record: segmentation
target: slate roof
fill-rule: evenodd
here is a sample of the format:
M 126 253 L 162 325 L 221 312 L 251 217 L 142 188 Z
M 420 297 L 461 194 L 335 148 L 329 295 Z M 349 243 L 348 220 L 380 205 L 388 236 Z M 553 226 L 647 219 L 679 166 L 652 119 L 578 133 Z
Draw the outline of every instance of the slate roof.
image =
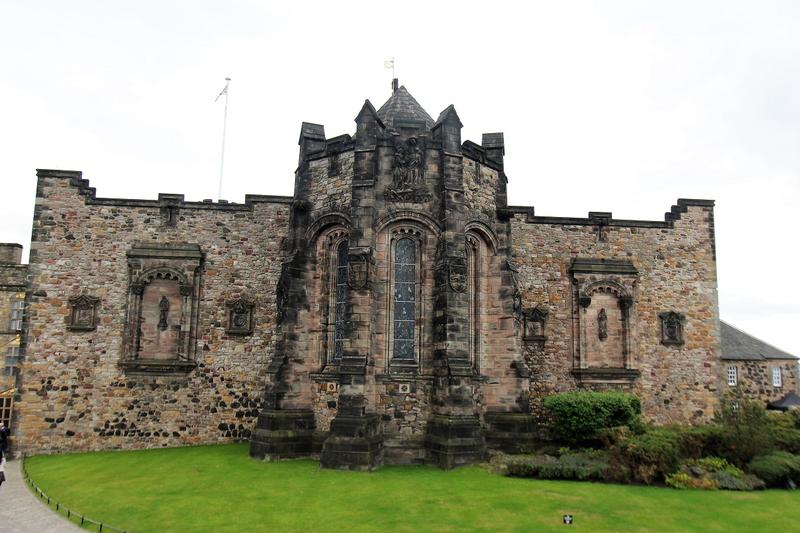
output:
M 793 408 L 800 408 L 800 397 L 793 392 L 789 392 L 789 393 L 779 400 L 769 403 L 768 407 L 775 410 L 779 410 L 784 411 Z
M 720 320 L 721 336 L 721 359 L 728 360 L 759 360 L 782 359 L 798 359 L 798 357 L 783 351 L 724 322 Z
M 389 127 L 396 128 L 401 124 L 423 123 L 426 129 L 431 129 L 434 125 L 434 121 L 431 117 L 408 91 L 404 86 L 400 86 L 384 104 L 380 108 L 377 113 L 381 120 Z

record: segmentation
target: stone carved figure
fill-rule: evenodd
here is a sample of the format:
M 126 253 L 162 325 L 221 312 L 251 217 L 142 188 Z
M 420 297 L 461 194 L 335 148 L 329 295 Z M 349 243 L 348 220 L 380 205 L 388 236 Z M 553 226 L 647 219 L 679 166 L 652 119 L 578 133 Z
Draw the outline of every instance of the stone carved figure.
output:
M 163 295 L 159 303 L 159 311 L 160 309 L 159 318 L 159 322 L 158 326 L 159 330 L 164 331 L 168 328 L 168 324 L 167 319 L 170 306 L 169 300 Z
M 608 321 L 606 311 L 603 307 L 599 312 L 597 320 L 598 322 L 598 336 L 601 341 L 606 340 L 608 336 Z
M 408 190 L 421 183 L 421 166 L 422 160 L 420 151 L 415 138 L 411 138 L 397 148 L 395 155 L 395 161 L 393 187 L 396 192 Z
M 391 186 L 387 188 L 384 195 L 386 200 L 418 203 L 429 201 L 431 197 L 423 182 L 423 155 L 416 138 L 410 138 L 396 147 L 394 159 L 393 181 Z

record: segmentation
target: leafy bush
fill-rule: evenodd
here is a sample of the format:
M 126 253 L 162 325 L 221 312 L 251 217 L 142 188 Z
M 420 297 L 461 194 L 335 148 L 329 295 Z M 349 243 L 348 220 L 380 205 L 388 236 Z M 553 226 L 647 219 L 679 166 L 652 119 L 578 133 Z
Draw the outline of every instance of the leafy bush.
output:
M 783 451 L 776 451 L 771 453 L 755 457 L 747 466 L 748 471 L 752 474 L 763 480 L 768 486 L 782 486 L 791 481 L 800 481 L 800 456 Z
M 505 470 L 507 475 L 517 477 L 534 477 L 542 479 L 595 480 L 606 480 L 609 472 L 608 456 L 605 452 L 593 450 L 576 452 L 570 451 L 564 453 L 558 458 L 546 455 L 536 455 L 518 456 L 508 459 Z
M 780 427 L 790 429 L 798 429 L 797 423 L 799 418 L 794 415 L 795 411 L 791 410 L 787 411 L 781 411 L 767 410 L 767 421 L 771 427 Z
M 514 477 L 534 478 L 538 477 L 539 471 L 541 467 L 558 461 L 558 458 L 548 455 L 516 455 L 514 456 L 506 456 L 504 462 L 502 470 L 507 475 Z
M 719 488 L 716 482 L 708 477 L 695 477 L 684 472 L 680 471 L 675 473 L 671 474 L 666 477 L 666 482 L 667 486 L 678 489 L 691 489 L 714 490 Z
M 725 451 L 727 447 L 726 431 L 723 427 L 715 425 L 684 428 L 680 428 L 680 440 L 681 456 L 688 458 L 698 458 L 710 456 L 721 456 L 726 455 Z
M 617 462 L 629 468 L 633 480 L 647 484 L 663 481 L 667 475 L 674 471 L 680 459 L 680 433 L 674 429 L 668 428 L 653 428 L 641 435 L 633 435 L 613 449 L 614 457 Z
M 772 427 L 771 434 L 775 447 L 780 450 L 796 454 L 800 453 L 800 429 L 790 428 L 781 426 L 777 427 Z
M 544 399 L 543 404 L 553 418 L 556 431 L 560 437 L 570 442 L 584 442 L 597 439 L 601 430 L 619 426 L 632 426 L 636 427 L 639 423 L 639 416 L 641 412 L 641 403 L 634 395 L 616 392 L 599 392 L 577 391 L 555 395 Z
M 707 457 L 700 459 L 690 459 L 683 462 L 677 472 L 667 476 L 666 481 L 667 485 L 676 488 L 692 488 L 710 490 L 718 489 L 731 490 L 751 490 L 764 488 L 764 482 L 752 475 L 747 474 L 724 459 L 717 457 Z

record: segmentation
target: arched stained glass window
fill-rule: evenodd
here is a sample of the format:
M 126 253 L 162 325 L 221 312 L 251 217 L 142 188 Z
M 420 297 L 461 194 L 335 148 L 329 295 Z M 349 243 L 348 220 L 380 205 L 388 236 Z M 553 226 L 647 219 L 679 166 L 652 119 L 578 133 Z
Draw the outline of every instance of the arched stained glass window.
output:
M 334 306 L 333 358 L 337 362 L 341 360 L 343 353 L 345 334 L 346 302 L 347 298 L 347 281 L 348 241 L 343 239 L 337 247 L 335 270 L 335 278 L 333 302 Z
M 416 292 L 417 262 L 416 253 L 416 243 L 410 238 L 401 238 L 396 243 L 394 257 L 394 285 L 393 296 L 394 300 L 393 333 L 393 359 L 414 361 L 415 357 Z
M 467 265 L 468 269 L 467 276 L 467 288 L 469 300 L 468 328 L 469 344 L 469 353 L 470 361 L 476 369 L 479 365 L 480 329 L 479 325 L 480 321 L 480 274 L 479 259 L 480 259 L 478 241 L 473 237 L 468 235 L 466 245 Z

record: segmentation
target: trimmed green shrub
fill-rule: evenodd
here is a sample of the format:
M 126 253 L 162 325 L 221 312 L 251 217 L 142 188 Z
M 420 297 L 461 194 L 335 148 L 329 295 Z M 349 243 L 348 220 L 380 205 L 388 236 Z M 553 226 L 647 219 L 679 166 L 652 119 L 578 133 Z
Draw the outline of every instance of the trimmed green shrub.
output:
M 610 468 L 607 453 L 596 450 L 578 451 L 580 452 L 567 451 L 558 458 L 546 455 L 536 455 L 514 456 L 506 460 L 505 472 L 508 476 L 547 479 L 583 480 L 607 480 Z
M 680 433 L 674 429 L 668 428 L 653 428 L 641 435 L 634 435 L 614 448 L 612 452 L 616 461 L 629 469 L 633 480 L 641 483 L 650 484 L 663 481 L 667 475 L 675 470 L 680 459 Z
M 538 454 L 540 455 L 525 455 L 503 456 L 503 461 L 502 470 L 506 475 L 514 477 L 534 478 L 538 477 L 539 471 L 543 466 L 557 462 L 558 458 L 548 455 Z
M 776 451 L 771 453 L 755 457 L 747 466 L 748 471 L 752 474 L 763 480 L 768 486 L 783 486 L 789 481 L 800 481 L 800 456 L 783 451 Z
M 634 395 L 616 392 L 600 392 L 576 391 L 551 396 L 544 399 L 543 404 L 554 420 L 554 425 L 559 437 L 569 442 L 585 442 L 597 439 L 601 430 L 619 426 L 637 426 L 639 422 L 639 416 L 641 412 L 641 403 Z

